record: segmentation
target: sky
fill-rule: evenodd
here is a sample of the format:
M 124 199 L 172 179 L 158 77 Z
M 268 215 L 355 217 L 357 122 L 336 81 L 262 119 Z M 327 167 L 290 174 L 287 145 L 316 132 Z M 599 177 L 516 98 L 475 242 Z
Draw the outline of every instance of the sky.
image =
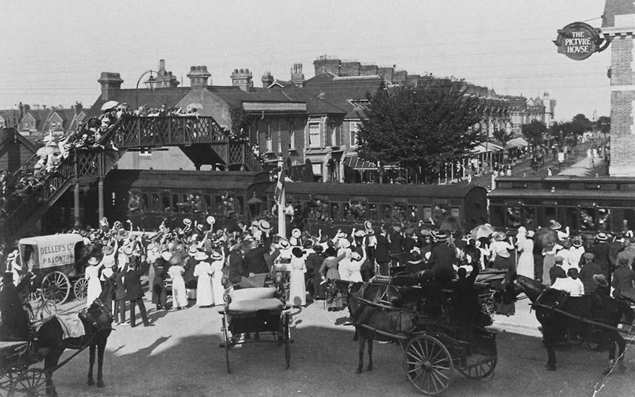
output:
M 143 71 L 158 69 L 159 59 L 165 59 L 167 69 L 189 86 L 187 75 L 192 65 L 207 65 L 213 85 L 230 85 L 233 69 L 248 68 L 253 72 L 255 85 L 260 86 L 260 77 L 267 71 L 282 80 L 288 80 L 293 63 L 302 63 L 306 79 L 314 76 L 313 62 L 322 54 L 343 60 L 388 66 L 414 74 L 431 73 L 438 76 L 453 76 L 493 89 L 499 94 L 537 97 L 546 92 L 557 101 L 555 120 L 569 120 L 580 112 L 591 118 L 610 114 L 610 87 L 606 72 L 610 64 L 610 48 L 583 61 L 574 61 L 558 53 L 554 43 L 558 30 L 574 21 L 585 21 L 594 27 L 600 27 L 604 4 L 603 0 L 342 0 L 281 1 L 241 0 L 148 1 L 111 0 L 107 2 L 71 0 L 2 0 L 3 17 L 0 25 L 0 109 L 16 108 L 18 103 L 68 107 L 78 102 L 91 106 L 100 95 L 99 76 L 104 71 L 121 73 L 124 88 L 134 88 Z

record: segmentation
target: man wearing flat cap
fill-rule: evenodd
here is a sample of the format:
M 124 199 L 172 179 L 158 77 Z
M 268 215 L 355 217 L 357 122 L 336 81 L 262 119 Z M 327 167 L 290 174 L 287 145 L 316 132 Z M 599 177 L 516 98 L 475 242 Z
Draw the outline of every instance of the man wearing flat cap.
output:
M 593 277 L 596 275 L 602 274 L 602 270 L 599 265 L 594 262 L 594 253 L 587 252 L 582 255 L 581 264 L 582 264 L 579 276 L 579 278 L 582 282 L 584 286 L 584 290 L 586 294 L 596 293 L 595 292 L 597 288 L 597 284 L 593 282 Z

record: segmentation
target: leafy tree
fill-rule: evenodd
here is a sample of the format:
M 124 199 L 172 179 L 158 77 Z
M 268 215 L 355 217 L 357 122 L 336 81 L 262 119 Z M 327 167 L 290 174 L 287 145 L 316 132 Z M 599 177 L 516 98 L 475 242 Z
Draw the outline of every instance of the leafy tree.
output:
M 510 131 L 508 131 L 504 128 L 496 128 L 493 132 L 493 137 L 498 140 L 501 144 L 503 148 L 504 152 L 508 143 L 513 137 L 513 133 Z
M 465 95 L 467 86 L 466 82 L 447 79 L 440 79 L 428 76 L 416 87 L 404 86 L 378 92 L 375 96 L 368 96 L 369 104 L 364 113 L 359 134 L 360 141 L 358 151 L 360 158 L 381 164 L 396 164 L 402 167 L 411 169 L 420 176 L 419 181 L 434 178 L 447 163 L 454 163 L 464 158 L 482 139 L 481 131 L 471 128 L 481 119 L 476 110 L 479 100 L 475 97 Z
M 593 123 L 583 114 L 578 114 L 572 118 L 571 124 L 572 132 L 577 135 L 582 135 L 584 132 L 591 131 L 593 127 Z
M 527 141 L 535 150 L 539 150 L 543 145 L 543 138 L 547 128 L 544 123 L 537 120 L 534 120 L 529 124 L 522 125 L 521 130 L 523 135 Z
M 611 121 L 610 117 L 606 116 L 601 116 L 596 120 L 595 125 L 595 129 L 599 131 L 604 134 L 604 138 L 606 141 L 606 136 L 609 132 L 610 134 Z

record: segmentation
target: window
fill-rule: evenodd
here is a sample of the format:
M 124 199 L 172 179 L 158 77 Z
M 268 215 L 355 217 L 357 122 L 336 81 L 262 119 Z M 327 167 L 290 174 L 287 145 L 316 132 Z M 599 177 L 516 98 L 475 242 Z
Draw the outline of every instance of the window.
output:
M 350 136 L 350 146 L 353 147 L 357 146 L 359 143 L 359 134 L 358 136 L 359 130 L 359 123 L 357 122 L 350 122 L 349 124 Z
M 331 133 L 331 146 L 338 146 L 338 138 L 337 140 L 338 132 L 338 127 L 335 123 L 331 123 L 330 125 Z
M 321 147 L 320 132 L 320 123 L 309 123 L 309 146 L 313 148 Z
M 322 167 L 323 163 L 313 163 L 311 164 L 312 166 L 313 174 L 316 175 L 320 176 L 323 174 L 322 169 Z
M 271 125 L 269 124 L 267 124 L 266 129 L 266 138 L 265 136 L 266 142 L 266 151 L 269 152 L 273 152 L 273 145 L 272 140 Z
M 294 150 L 296 149 L 295 144 L 295 134 L 294 125 L 292 124 L 290 125 L 289 136 L 289 150 Z
M 145 149 L 140 149 L 139 152 L 139 156 L 142 157 L 147 158 L 151 157 L 151 150 L 147 148 Z

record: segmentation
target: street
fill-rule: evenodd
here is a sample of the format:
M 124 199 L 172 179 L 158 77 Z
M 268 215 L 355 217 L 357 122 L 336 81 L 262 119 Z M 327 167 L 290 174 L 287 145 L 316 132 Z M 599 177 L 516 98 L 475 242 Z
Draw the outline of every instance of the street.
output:
M 358 344 L 352 341 L 353 327 L 343 325 L 348 312 L 329 312 L 324 309 L 322 301 L 304 308 L 293 310 L 291 369 L 285 370 L 284 348 L 276 343 L 262 343 L 233 348 L 230 352 L 232 374 L 226 374 L 224 349 L 219 348 L 221 316 L 216 309 L 191 307 L 183 311 L 158 312 L 151 310 L 149 316 L 155 326 L 150 328 L 120 326 L 112 333 L 108 342 L 104 367 L 105 389 L 85 385 L 88 366 L 88 351 L 83 352 L 54 374 L 54 380 L 60 396 L 277 396 L 300 395 L 321 396 L 420 395 L 404 376 L 402 352 L 396 344 L 374 344 L 374 371 L 356 375 Z M 586 347 L 562 347 L 557 350 L 558 370 L 550 373 L 543 367 L 548 358 L 539 338 L 502 330 L 516 328 L 525 333 L 531 328 L 509 325 L 511 318 L 496 316 L 495 327 L 502 331 L 498 336 L 499 361 L 494 376 L 486 381 L 471 381 L 455 371 L 446 396 L 592 396 L 597 388 L 597 396 L 630 396 L 635 385 L 632 374 L 635 367 L 635 354 L 631 346 L 627 349 L 625 362 L 628 368 L 625 374 L 615 374 L 605 378 L 601 374 L 608 361 L 608 352 L 594 353 Z M 77 300 L 63 305 L 62 310 L 76 310 L 82 305 Z M 529 318 L 526 308 L 518 308 L 518 319 Z M 262 335 L 261 340 L 271 339 L 270 335 Z M 72 353 L 66 350 L 63 359 Z

